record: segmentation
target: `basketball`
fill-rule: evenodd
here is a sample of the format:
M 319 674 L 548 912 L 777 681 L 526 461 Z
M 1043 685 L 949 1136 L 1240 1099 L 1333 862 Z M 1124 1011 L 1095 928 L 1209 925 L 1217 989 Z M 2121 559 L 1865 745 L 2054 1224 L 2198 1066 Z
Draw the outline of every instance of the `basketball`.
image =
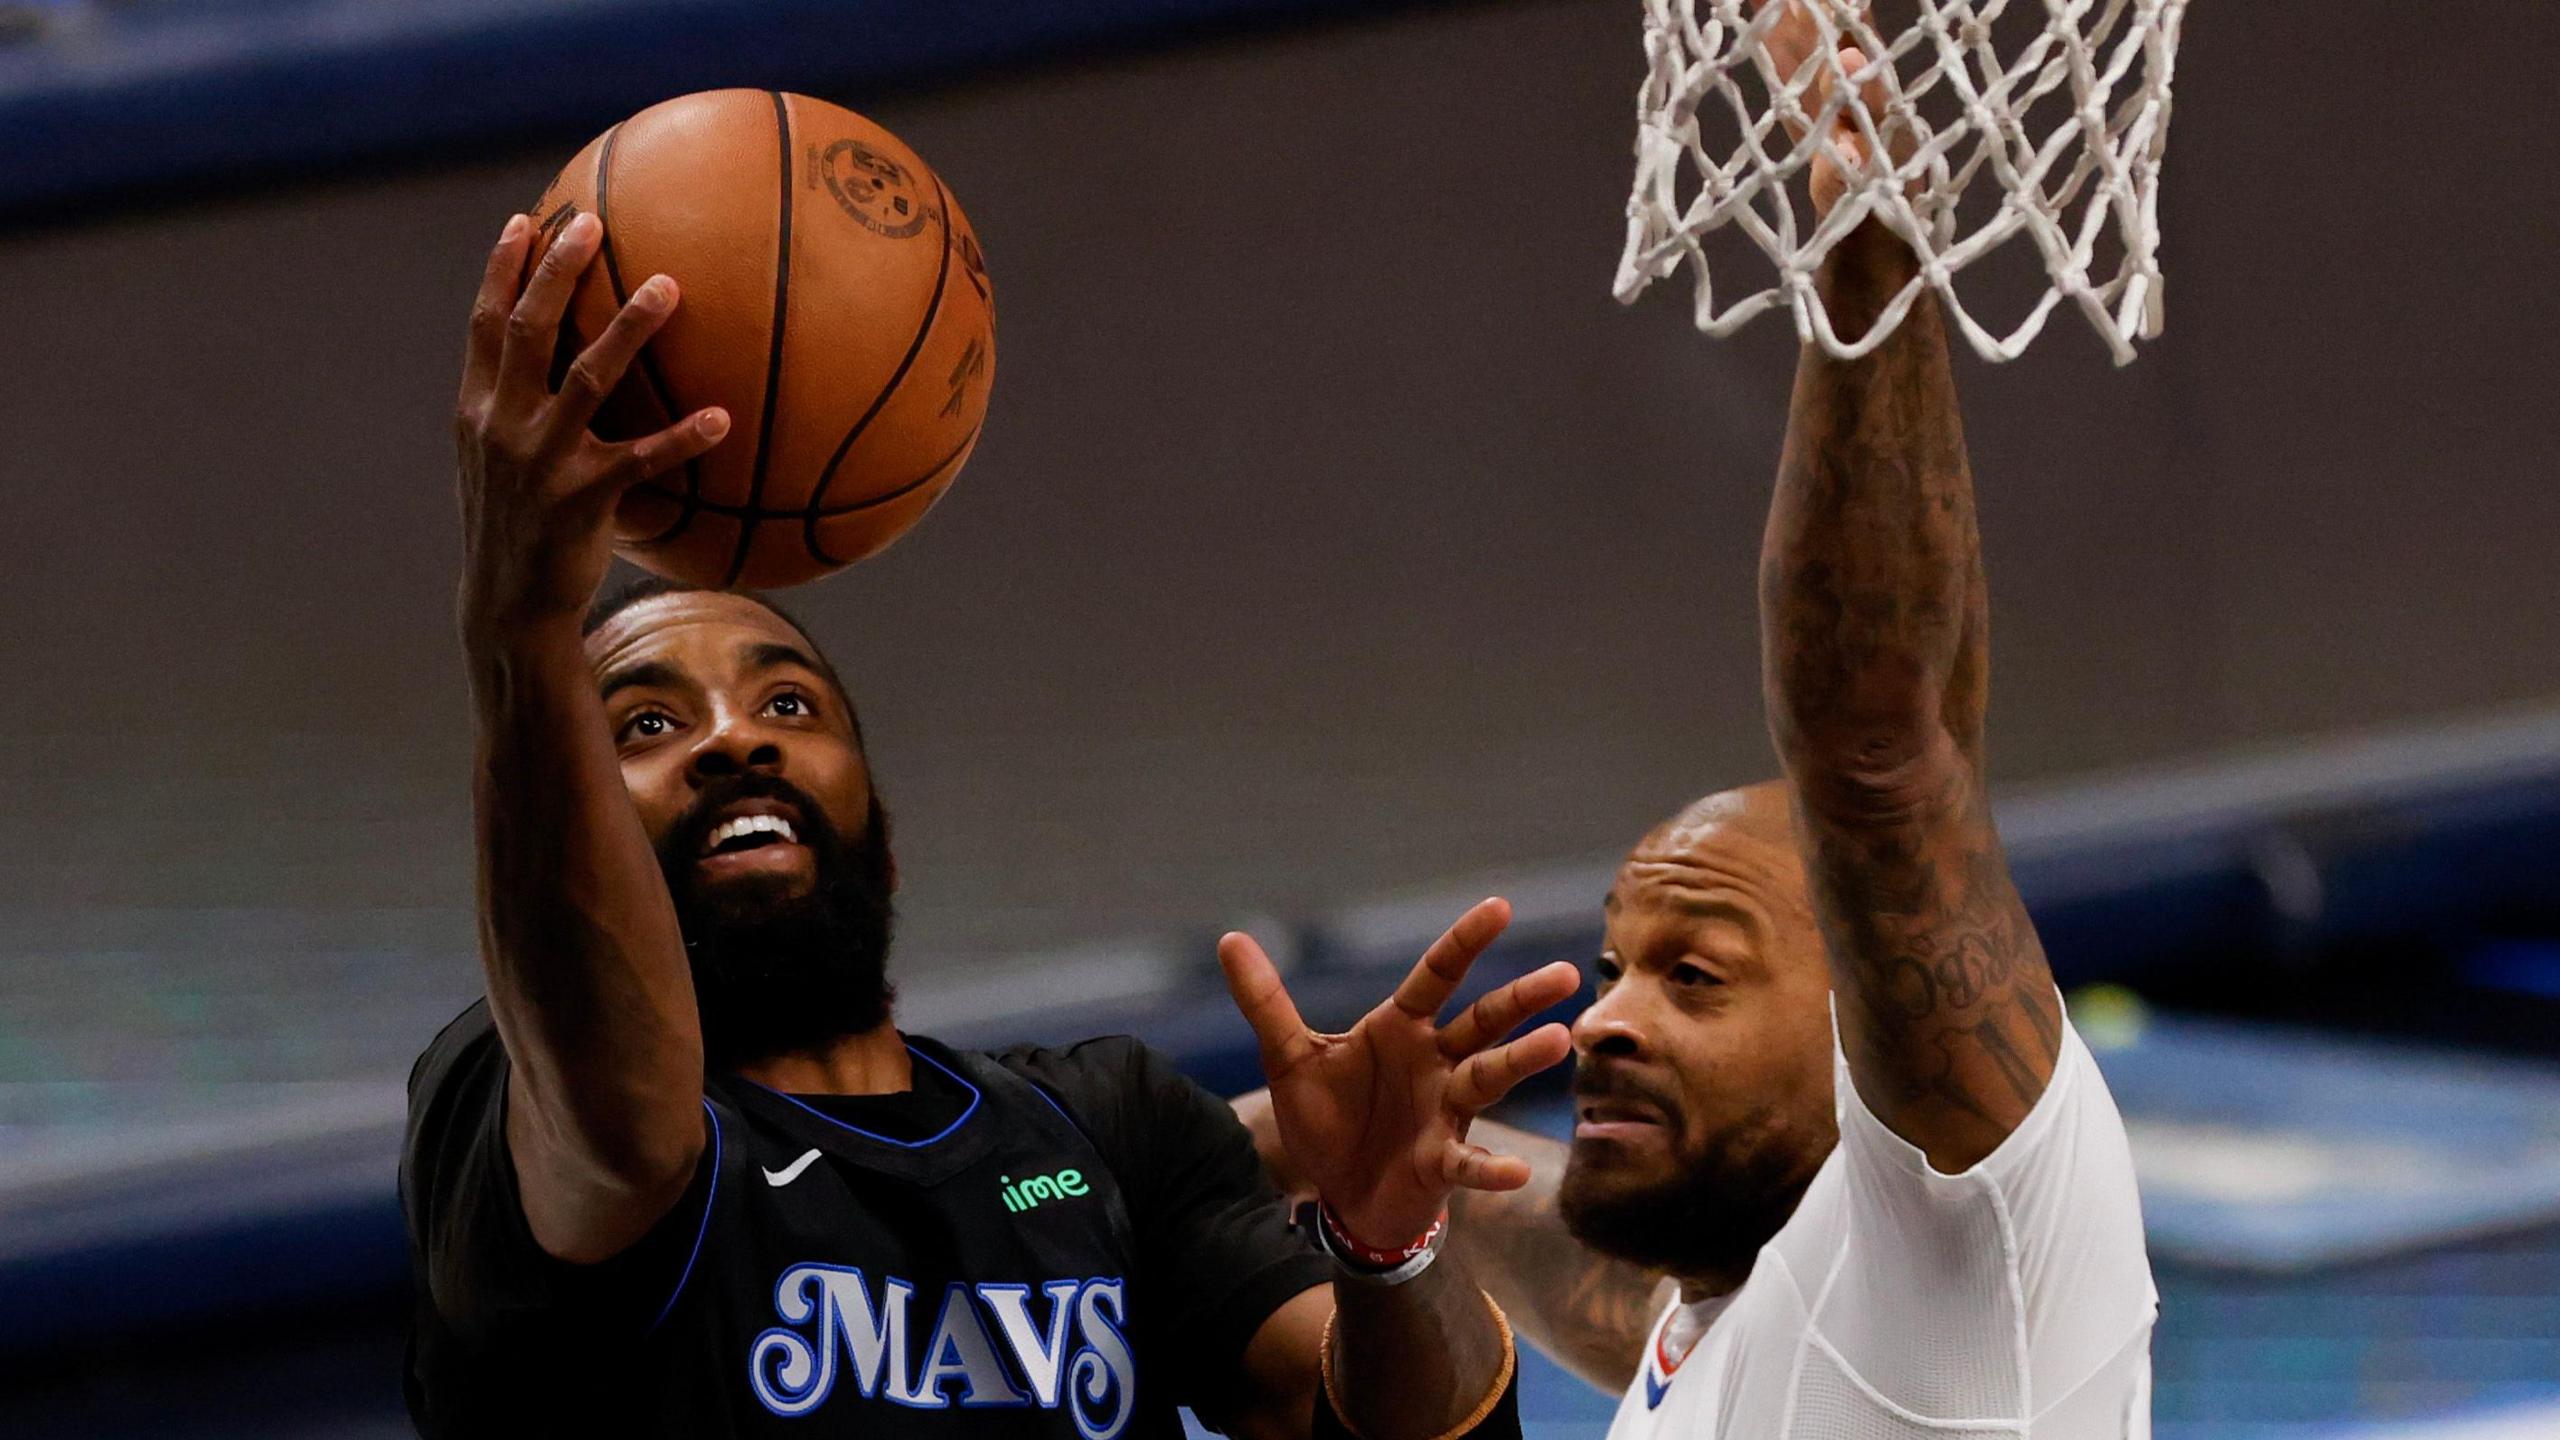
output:
M 602 330 L 638 285 L 662 272 L 679 283 L 681 304 L 596 418 L 603 439 L 638 438 L 709 404 L 728 409 L 733 429 L 710 453 L 628 490 L 616 516 L 617 548 L 634 563 L 687 583 L 764 589 L 801 583 L 878 552 L 923 517 L 962 469 L 979 436 L 994 366 L 993 303 L 978 241 L 956 202 L 930 167 L 895 136 L 854 112 L 800 95 L 736 88 L 682 96 L 645 109 L 595 138 L 556 176 L 534 212 L 545 243 L 582 210 L 598 216 L 604 237 L 564 322 L 562 364 Z

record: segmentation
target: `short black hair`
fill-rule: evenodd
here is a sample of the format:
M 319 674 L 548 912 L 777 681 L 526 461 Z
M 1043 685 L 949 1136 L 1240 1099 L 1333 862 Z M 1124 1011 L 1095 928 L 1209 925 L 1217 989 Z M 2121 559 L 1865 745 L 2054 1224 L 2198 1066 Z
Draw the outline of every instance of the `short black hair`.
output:
M 806 624 L 766 593 L 748 590 L 727 590 L 675 580 L 652 573 L 641 573 L 604 587 L 591 604 L 582 621 L 581 636 L 590 636 L 619 614 L 646 601 L 670 595 L 697 593 L 732 594 L 764 609 L 799 634 L 844 708 L 852 727 L 857 747 L 867 753 L 858 709 L 840 675 Z

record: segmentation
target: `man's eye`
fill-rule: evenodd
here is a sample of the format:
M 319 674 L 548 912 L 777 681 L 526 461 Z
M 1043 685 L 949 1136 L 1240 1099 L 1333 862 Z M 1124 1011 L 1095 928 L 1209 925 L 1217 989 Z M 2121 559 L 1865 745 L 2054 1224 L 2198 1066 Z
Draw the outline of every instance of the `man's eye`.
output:
M 814 713 L 813 707 L 805 696 L 795 692 L 784 692 L 774 697 L 769 705 L 778 715 L 804 717 Z
M 1671 977 L 1674 984 L 1685 987 L 1709 986 L 1721 983 L 1718 977 L 1710 971 L 1698 965 L 1683 963 L 1672 968 Z
M 1604 957 L 1593 961 L 1593 971 L 1599 983 L 1604 986 L 1616 982 L 1622 976 L 1622 967 L 1614 960 Z
M 666 715 L 656 712 L 641 712 L 625 722 L 623 729 L 626 737 L 641 738 L 656 738 L 667 733 L 672 722 Z

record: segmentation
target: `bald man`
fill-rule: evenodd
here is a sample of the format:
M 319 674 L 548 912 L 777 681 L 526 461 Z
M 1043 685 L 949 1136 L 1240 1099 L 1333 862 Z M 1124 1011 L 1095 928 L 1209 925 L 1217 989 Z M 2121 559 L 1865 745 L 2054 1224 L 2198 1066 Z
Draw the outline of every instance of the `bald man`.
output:
M 2000 1031 L 1997 952 L 1960 946 L 1938 950 L 1897 1011 L 1915 1025 L 1942 1015 L 1937 1065 L 1916 1077 L 1963 1096 L 1963 1126 L 1932 1150 L 1902 1128 L 1931 1091 L 1913 1080 L 1868 1080 L 1845 1049 L 1848 1017 L 1788 784 L 1777 780 L 1701 798 L 1645 834 L 1622 861 L 1604 905 L 1597 999 L 1574 1023 L 1576 1127 L 1570 1145 L 1479 1120 L 1472 1138 L 1528 1162 L 1531 1182 L 1509 1193 L 1465 1192 L 1453 1209 L 1452 1246 L 1531 1342 L 1596 1387 L 1625 1394 L 1614 1436 L 1943 1436 L 1951 1420 L 1982 1422 L 1961 1432 L 2117 1440 L 2148 1435 L 2148 1341 L 2155 1305 L 2123 1126 L 2101 1078 L 2061 1011 L 2039 953 L 2022 983 L 2019 954 L 2006 956 L 2018 1042 Z M 1237 1102 L 1276 1177 L 1291 1185 L 1296 1170 L 1259 1095 Z M 2026 1071 L 2040 1014 L 2016 998 L 2019 983 L 2041 984 L 2057 1030 L 2039 1084 Z M 1961 1068 L 1968 1042 L 1982 1055 L 2026 1047 L 2024 1055 L 1982 1068 Z M 1972 1027 L 1951 1002 L 1972 996 Z M 1711 1388 L 1681 1377 L 1714 1372 Z
M 1610 1440 L 1918 1440 L 2031 1435 L 2040 1440 L 2141 1440 L 2149 1434 L 2149 1341 L 2156 1307 L 2123 1122 L 2064 1008 L 2003 856 L 1983 780 L 1988 611 L 1970 476 L 1941 315 L 1925 288 L 1901 328 L 1861 360 L 1804 347 L 1760 567 L 1765 702 L 1787 780 L 1701 799 L 1637 842 L 1607 895 L 1595 1001 L 1574 1023 L 1576 1125 L 1569 1148 L 1478 1125 L 1473 1139 L 1531 1161 L 1526 1189 L 1462 1195 L 1452 1232 L 1520 1332 L 1596 1383 L 1624 1390 Z M 1917 272 L 1911 249 L 1872 217 L 1845 232 L 1818 275 L 1824 305 L 1844 334 L 1863 334 Z M 1808 14 L 1791 9 L 1768 32 L 1780 73 L 1795 73 L 1821 38 Z M 1839 203 L 1848 179 L 1825 159 L 1812 176 L 1817 210 Z M 1256 1123 L 1267 1158 L 1290 1170 L 1274 1127 Z M 1858 165 L 1861 137 L 1844 123 L 1833 143 Z

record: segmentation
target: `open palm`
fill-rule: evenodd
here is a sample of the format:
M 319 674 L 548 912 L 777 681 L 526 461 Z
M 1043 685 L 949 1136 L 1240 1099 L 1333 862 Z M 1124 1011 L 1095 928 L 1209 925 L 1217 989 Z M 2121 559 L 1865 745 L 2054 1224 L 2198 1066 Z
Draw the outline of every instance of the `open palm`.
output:
M 1485 995 L 1444 1026 L 1437 1019 L 1476 959 L 1510 921 L 1508 904 L 1493 898 L 1474 906 L 1435 941 L 1394 993 L 1342 1034 L 1322 1034 L 1307 1027 L 1268 956 L 1248 935 L 1230 933 L 1220 941 L 1219 957 L 1236 1004 L 1256 1032 L 1280 1137 L 1298 1168 L 1352 1237 L 1382 1249 L 1402 1245 L 1432 1225 L 1456 1187 L 1508 1191 L 1528 1182 L 1528 1165 L 1516 1157 L 1498 1156 L 1466 1142 L 1471 1120 L 1524 1079 L 1561 1061 L 1571 1048 L 1565 1026 L 1551 1023 L 1506 1044 L 1503 1038 L 1524 1020 L 1570 997 L 1580 985 L 1576 967 L 1560 960 Z

